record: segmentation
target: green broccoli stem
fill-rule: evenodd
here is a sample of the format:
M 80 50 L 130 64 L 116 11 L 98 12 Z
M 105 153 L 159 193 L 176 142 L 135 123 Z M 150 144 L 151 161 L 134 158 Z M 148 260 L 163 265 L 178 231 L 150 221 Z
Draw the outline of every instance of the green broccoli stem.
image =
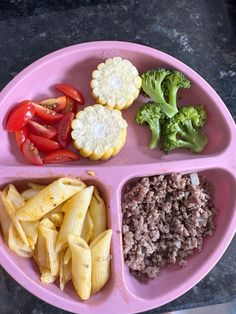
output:
M 175 112 L 176 110 L 176 114 L 178 112 L 177 105 L 177 97 L 178 87 L 173 87 L 169 90 L 169 94 L 168 101 L 169 103 L 172 107 Z
M 196 129 L 193 128 L 192 124 L 193 123 L 189 120 L 185 122 L 185 129 L 187 130 L 184 130 L 184 127 L 178 127 L 178 131 L 179 135 L 184 139 L 179 140 L 180 143 L 181 141 L 181 146 L 186 148 L 196 153 L 200 153 L 203 149 L 205 145 L 206 145 L 208 141 L 207 138 L 200 130 Z
M 160 138 L 160 123 L 158 119 L 157 121 L 149 122 L 148 124 L 150 128 L 151 132 L 151 140 L 149 144 L 150 149 L 154 149 L 157 148 Z

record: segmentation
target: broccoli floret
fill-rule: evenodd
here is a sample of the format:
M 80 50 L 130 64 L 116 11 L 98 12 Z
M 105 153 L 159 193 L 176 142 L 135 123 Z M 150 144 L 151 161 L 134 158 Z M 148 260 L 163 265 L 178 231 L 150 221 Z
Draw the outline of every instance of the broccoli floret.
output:
M 190 88 L 190 82 L 181 72 L 177 71 L 170 71 L 172 72 L 168 75 L 163 83 L 163 86 L 165 94 L 168 98 L 168 102 L 172 107 L 177 109 L 177 93 L 180 88 Z
M 151 135 L 151 140 L 148 146 L 152 149 L 156 148 L 158 145 L 160 137 L 160 130 L 161 120 L 165 118 L 165 116 L 162 111 L 161 106 L 158 104 L 153 102 L 149 102 L 140 107 L 136 114 L 136 123 L 141 125 L 144 124 L 148 124 L 151 130 L 152 136 Z
M 186 88 L 190 87 L 190 82 L 186 79 L 184 75 L 177 71 L 171 71 L 161 68 L 148 71 L 142 74 L 142 88 L 145 93 L 154 101 L 162 105 L 162 109 L 165 114 L 171 119 L 178 111 L 177 104 L 177 92 L 179 88 Z M 168 102 L 166 101 L 165 96 L 169 97 L 168 98 Z
M 206 135 L 199 129 L 205 125 L 206 119 L 206 112 L 203 106 L 187 106 L 179 109 L 179 111 L 173 118 L 166 121 L 163 126 L 163 134 L 164 138 L 163 147 L 165 152 L 167 153 L 176 148 L 185 148 L 190 150 L 196 153 L 200 153 L 208 142 Z

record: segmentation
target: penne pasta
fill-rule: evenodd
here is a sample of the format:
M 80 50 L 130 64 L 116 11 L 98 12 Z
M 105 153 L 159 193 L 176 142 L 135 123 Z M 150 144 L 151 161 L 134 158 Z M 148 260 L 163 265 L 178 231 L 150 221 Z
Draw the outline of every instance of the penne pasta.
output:
M 28 185 L 28 187 L 35 190 L 41 190 L 45 188 L 46 186 L 47 185 L 38 184 L 30 182 L 26 184 Z
M 106 230 L 106 206 L 97 189 L 93 186 L 87 186 L 78 179 L 65 177 L 55 181 L 47 186 L 30 182 L 27 189 L 20 194 L 13 184 L 8 184 L 0 193 L 0 226 L 5 240 L 11 250 L 21 257 L 28 258 L 33 257 L 39 269 L 41 282 L 47 284 L 53 283 L 58 279 L 60 290 L 64 290 L 66 285 L 71 279 L 78 295 L 82 300 L 86 300 L 101 289 L 106 283 L 110 275 L 110 251 L 112 230 Z
M 89 212 L 90 212 L 94 228 L 93 229 L 93 233 L 91 237 L 90 241 L 92 241 L 101 233 L 106 230 L 107 223 L 106 218 L 106 206 L 104 201 L 100 195 L 97 189 L 98 188 L 94 188 L 94 191 L 89 208 Z
M 24 243 L 23 242 L 19 236 L 17 231 L 13 223 L 12 222 L 9 228 L 8 243 L 9 248 L 17 254 L 18 256 L 26 258 L 29 258 L 33 256 L 33 250 Z
M 65 250 L 64 250 L 59 253 L 60 270 L 60 278 L 59 276 L 60 284 L 60 289 L 63 291 L 66 284 L 66 283 L 72 279 L 72 273 L 71 269 L 72 267 L 71 260 L 66 264 L 64 264 L 64 260 Z
M 57 213 L 51 214 L 50 219 L 54 224 L 57 227 L 55 228 L 60 228 L 63 220 L 64 214 L 61 212 Z
M 47 247 L 45 238 L 43 237 L 40 231 L 39 230 L 38 239 L 35 248 L 34 256 L 33 256 L 39 268 L 45 269 L 49 269 L 50 267 L 49 259 L 47 251 Z
M 90 240 L 92 236 L 94 227 L 90 212 L 89 209 L 86 214 L 82 230 L 81 237 L 88 243 Z
M 37 221 L 33 222 L 23 221 L 22 220 L 21 225 L 24 231 L 26 236 L 29 243 L 29 245 L 33 250 L 35 247 L 35 245 L 37 241 L 38 235 L 38 230 L 39 222 Z
M 65 203 L 63 203 L 59 205 L 53 209 L 45 215 L 44 214 L 43 218 L 47 218 L 51 219 L 51 215 L 58 213 L 63 213 L 62 209 Z
M 21 193 L 21 197 L 25 200 L 27 200 L 25 201 L 29 200 L 35 196 L 40 192 L 40 190 L 32 189 L 29 189 L 25 190 L 25 191 Z
M 50 271 L 50 270 L 46 268 L 40 267 L 41 278 L 40 278 L 42 283 L 49 284 L 54 282 L 57 278 L 57 276 L 53 276 Z
M 91 282 L 92 264 L 91 251 L 87 243 L 80 237 L 75 236 L 69 233 L 68 237 L 68 241 L 72 254 L 72 280 L 76 290 L 78 294 L 82 300 L 86 300 L 90 297 L 91 289 Z
M 81 235 L 83 225 L 86 213 L 90 203 L 94 187 L 91 186 L 86 188 L 80 192 L 76 194 L 65 204 L 66 210 L 64 218 L 59 232 L 56 244 L 56 251 L 59 252 L 67 246 L 67 238 L 70 233 L 77 236 Z
M 7 212 L 6 211 L 1 199 L 1 190 L 0 193 L 0 223 L 3 234 L 3 236 L 6 242 L 8 242 L 9 230 L 11 224 L 11 220 Z
M 69 245 L 66 250 L 64 256 L 64 260 L 63 262 L 66 266 L 70 261 L 72 256 L 71 251 Z
M 50 219 L 46 218 L 42 219 L 40 222 L 40 226 L 43 226 L 50 229 L 56 230 L 56 228 L 54 224 Z
M 16 210 L 25 204 L 25 202 L 23 198 L 21 196 L 17 190 L 14 185 L 10 184 L 6 187 L 7 198 L 11 203 L 13 206 L 15 210 L 14 211 L 14 215 L 16 211 Z
M 91 252 L 92 256 L 92 286 L 91 293 L 94 294 L 101 290 L 101 289 L 106 283 L 110 276 L 110 249 L 111 243 L 112 231 L 113 230 L 109 229 L 100 234 L 90 245 Z M 73 255 L 72 253 L 72 257 L 73 259 Z
M 44 238 L 46 242 L 46 246 L 49 260 L 50 270 L 52 276 L 57 276 L 59 273 L 59 257 L 55 250 L 55 246 L 57 235 L 58 237 L 58 232 L 55 230 L 48 228 L 43 225 L 40 225 L 39 228 L 40 232 Z
M 38 194 L 29 200 L 21 207 L 17 210 L 16 215 L 17 219 L 25 221 L 34 221 L 39 220 L 46 214 L 59 205 L 78 192 L 85 188 L 85 184 L 78 179 L 74 179 L 65 177 L 66 178 L 61 178 L 48 185 L 44 189 L 40 190 Z
M 25 233 L 21 225 L 21 224 L 15 216 L 15 214 L 18 207 L 25 203 L 24 202 L 24 201 L 13 185 L 9 185 L 4 188 L 4 189 L 1 194 L 1 199 L 4 206 L 20 237 L 23 242 L 26 246 L 29 246 L 29 243 Z

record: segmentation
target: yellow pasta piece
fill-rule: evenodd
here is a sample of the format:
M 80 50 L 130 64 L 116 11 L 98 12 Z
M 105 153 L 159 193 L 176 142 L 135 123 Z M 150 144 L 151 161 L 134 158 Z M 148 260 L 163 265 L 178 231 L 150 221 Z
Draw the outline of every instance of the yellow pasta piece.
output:
M 68 237 L 68 241 L 72 254 L 72 280 L 76 290 L 78 294 L 82 300 L 86 300 L 90 297 L 91 289 L 91 282 L 92 264 L 91 251 L 87 243 L 80 237 L 75 236 L 71 234 Z
M 34 256 L 33 256 L 40 269 L 48 269 L 50 268 L 49 257 L 47 251 L 47 247 L 45 238 L 44 238 L 39 229 L 38 239 L 35 247 Z
M 60 213 L 57 213 L 51 214 L 50 220 L 51 218 L 51 220 L 57 228 L 60 228 L 63 220 L 64 215 L 61 211 Z
M 86 214 L 82 230 L 81 237 L 88 243 L 92 236 L 94 227 L 90 212 L 89 209 Z
M 25 190 L 25 191 L 21 193 L 21 197 L 25 200 L 26 200 L 26 201 L 31 199 L 33 197 L 37 195 L 40 191 L 41 190 L 32 189 L 29 189 Z
M 35 247 L 35 245 L 37 241 L 38 233 L 38 228 L 39 222 L 37 221 L 33 222 L 23 221 L 22 220 L 21 225 L 24 231 L 26 236 L 29 243 L 29 245 L 33 250 Z
M 47 218 L 51 219 L 51 216 L 54 214 L 59 213 L 63 213 L 62 208 L 63 210 L 63 206 L 66 204 L 64 203 L 63 203 L 59 205 L 53 209 L 45 215 L 44 214 L 43 218 Z
M 90 241 L 92 241 L 101 233 L 106 230 L 107 223 L 106 218 L 106 206 L 104 201 L 102 197 L 101 197 L 97 188 L 94 188 L 94 191 L 89 208 L 89 212 L 90 212 L 94 228 L 93 229 L 93 233 L 91 237 Z
M 39 229 L 43 237 L 45 238 L 48 256 L 49 257 L 50 271 L 52 276 L 57 276 L 59 273 L 59 257 L 55 250 L 55 245 L 58 234 L 58 233 L 56 230 L 50 229 L 44 226 L 45 225 L 41 225 L 40 224 Z
M 59 233 L 56 244 L 56 251 L 58 252 L 67 246 L 67 238 L 69 233 L 79 236 L 81 235 L 83 223 L 85 218 L 86 213 L 90 203 L 94 187 L 92 186 L 86 188 L 80 192 L 74 195 L 66 204 L 66 210 L 65 214 Z
M 42 283 L 49 284 L 54 282 L 57 278 L 57 276 L 53 276 L 48 268 L 46 268 L 40 267 L 41 278 L 40 278 Z
M 52 221 L 48 218 L 45 218 L 41 220 L 40 225 L 41 226 L 43 226 L 50 229 L 56 230 L 56 227 Z
M 64 258 L 65 250 L 64 250 L 59 253 L 60 268 L 60 278 L 59 276 L 60 282 L 60 289 L 63 291 L 66 284 L 66 283 L 72 279 L 72 268 L 71 259 L 68 264 L 64 264 Z
M 46 186 L 47 185 L 38 184 L 30 182 L 26 184 L 28 185 L 28 187 L 33 189 L 36 190 L 41 190 L 45 188 Z
M 15 209 L 15 211 L 19 208 L 25 204 L 25 202 L 24 200 L 21 196 L 17 190 L 14 185 L 10 184 L 3 190 L 5 190 L 6 188 L 7 198 L 11 203 Z
M 16 217 L 20 220 L 29 221 L 33 221 L 40 220 L 43 216 L 62 203 L 78 192 L 85 188 L 85 184 L 78 179 L 74 179 L 65 177 L 66 178 L 61 178 L 48 185 L 48 186 L 41 190 L 40 190 L 38 194 L 26 202 L 22 207 L 17 210 Z
M 8 242 L 9 229 L 11 224 L 11 220 L 6 210 L 5 209 L 1 199 L 1 196 L 0 198 L 0 223 L 2 230 L 5 241 Z M 1 195 L 1 190 L 0 192 L 0 197 Z
M 112 231 L 113 230 L 109 229 L 100 234 L 91 244 L 90 247 L 92 255 L 92 294 L 94 294 L 101 290 L 102 288 L 106 283 L 110 276 L 110 258 L 111 260 L 110 251 L 112 232 Z M 73 254 L 72 257 L 73 259 Z
M 63 262 L 66 266 L 70 261 L 72 256 L 71 251 L 69 245 L 66 250 L 64 256 L 64 260 Z
M 33 256 L 33 250 L 24 243 L 23 242 L 19 236 L 19 235 L 13 223 L 12 222 L 9 228 L 8 243 L 9 248 L 17 254 L 18 256 L 26 258 L 29 258 Z
M 4 189 L 1 194 L 1 199 L 4 206 L 19 235 L 23 242 L 26 246 L 29 246 L 29 243 L 21 224 L 15 216 L 16 211 L 23 203 L 24 205 L 24 201 L 13 185 L 7 185 Z

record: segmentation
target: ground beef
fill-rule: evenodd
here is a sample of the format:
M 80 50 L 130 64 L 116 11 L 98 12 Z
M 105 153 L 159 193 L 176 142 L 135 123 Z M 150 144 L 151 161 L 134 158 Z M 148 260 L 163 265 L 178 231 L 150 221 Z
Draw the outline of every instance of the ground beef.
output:
M 213 220 L 216 211 L 212 199 L 212 186 L 202 177 L 200 177 L 200 184 L 193 186 L 189 175 L 179 174 L 171 174 L 149 177 L 145 177 L 135 182 L 128 183 L 125 188 L 122 204 L 123 222 L 123 250 L 125 262 L 134 276 L 143 281 L 157 277 L 160 267 L 176 263 L 182 266 L 186 266 L 186 261 L 187 257 L 202 250 L 203 242 L 203 238 L 213 234 L 215 226 Z

